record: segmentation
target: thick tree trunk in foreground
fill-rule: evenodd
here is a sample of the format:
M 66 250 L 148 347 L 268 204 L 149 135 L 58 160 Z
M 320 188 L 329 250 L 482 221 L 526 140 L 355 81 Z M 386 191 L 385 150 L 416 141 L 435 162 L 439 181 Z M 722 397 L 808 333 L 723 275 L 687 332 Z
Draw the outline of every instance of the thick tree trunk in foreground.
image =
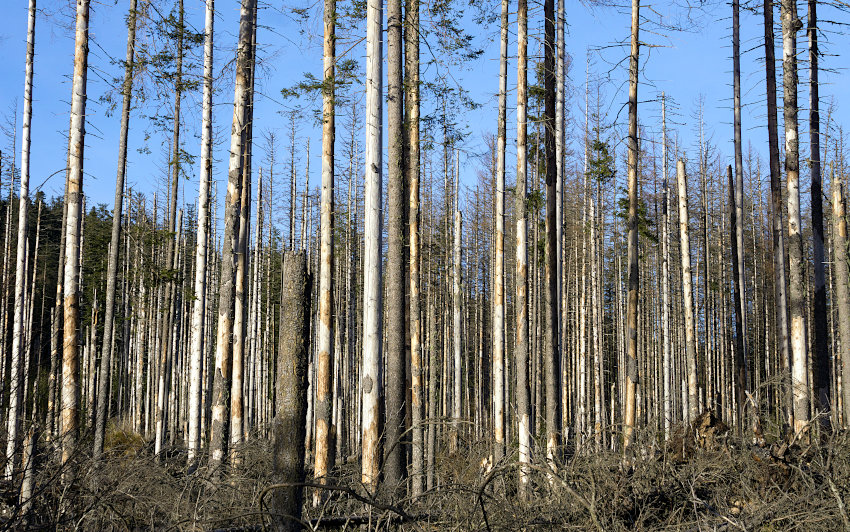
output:
M 796 35 L 802 24 L 797 16 L 795 0 L 781 0 L 781 14 L 783 41 L 783 64 L 785 147 L 785 160 L 789 245 L 789 294 L 792 365 L 791 369 L 794 419 L 794 429 L 798 434 L 809 423 L 808 349 L 807 343 L 805 258 L 801 224 L 799 178 L 799 140 L 798 129 Z
M 410 247 L 409 276 L 409 305 L 411 384 L 411 415 L 412 437 L 411 456 L 412 495 L 416 497 L 425 491 L 424 460 L 424 442 L 423 410 L 425 398 L 424 374 L 425 366 L 422 354 L 422 343 L 423 323 L 421 318 L 420 293 L 420 143 L 419 122 L 420 118 L 419 89 L 419 0 L 406 0 L 405 11 L 406 20 L 405 29 L 405 60 L 407 140 L 407 167 L 409 194 L 409 243 Z
M 316 444 L 314 474 L 321 483 L 333 467 L 335 429 L 331 418 L 332 360 L 334 349 L 332 324 L 333 314 L 334 224 L 334 151 L 335 123 L 334 98 L 335 52 L 335 30 L 336 0 L 325 0 L 323 21 L 324 27 L 323 55 L 324 83 L 322 98 L 323 102 L 320 237 L 318 319 L 316 390 Z M 314 503 L 320 502 L 318 491 Z
M 276 372 L 276 395 L 275 416 L 272 428 L 272 447 L 275 482 L 294 484 L 303 482 L 305 477 L 304 468 L 307 401 L 307 362 L 308 356 L 311 279 L 307 272 L 306 255 L 302 252 L 289 252 L 284 255 L 283 265 L 280 316 L 280 339 Z M 301 517 L 304 487 L 293 485 L 274 489 L 270 497 L 275 529 L 281 531 L 298 531 L 303 529 L 298 521 Z
M 365 165 L 365 203 L 363 277 L 363 326 L 361 387 L 362 391 L 361 440 L 362 449 L 361 482 L 372 492 L 378 487 L 380 471 L 380 439 L 381 429 L 380 406 L 381 390 L 380 369 L 382 362 L 382 295 L 381 268 L 382 214 L 382 60 L 382 4 L 380 0 L 368 0 L 367 11 L 366 120 Z
M 518 428 L 519 460 L 519 492 L 521 496 L 527 496 L 529 487 L 529 469 L 524 465 L 530 463 L 531 447 L 531 410 L 528 368 L 529 354 L 528 327 L 528 268 L 526 196 L 527 178 L 527 112 L 528 94 L 527 71 L 527 47 L 528 43 L 527 28 L 527 0 L 518 0 L 518 23 L 517 133 L 517 172 L 515 194 L 516 226 L 516 257 L 515 342 L 514 355 L 516 362 L 516 404 Z
M 727 174 L 729 189 L 731 254 L 732 252 L 733 276 L 735 278 L 734 301 L 736 331 L 735 342 L 735 357 L 734 361 L 735 373 L 735 381 L 733 401 L 736 409 L 737 431 L 739 437 L 743 435 L 744 417 L 744 407 L 746 383 L 745 358 L 746 351 L 744 317 L 745 313 L 743 305 L 746 297 L 740 293 L 745 286 L 740 282 L 743 276 L 740 271 L 743 266 L 741 259 L 743 249 L 737 235 L 741 234 L 741 222 L 739 216 L 743 211 L 739 203 L 743 199 L 738 197 L 737 183 L 733 180 L 732 167 L 728 165 Z
M 65 228 L 65 245 L 66 251 L 64 271 L 64 314 L 63 339 L 61 425 L 62 464 L 67 463 L 73 455 L 79 431 L 79 370 L 80 366 L 78 333 L 80 324 L 79 303 L 79 281 L 83 187 L 83 174 L 87 73 L 89 0 L 77 0 L 73 87 L 71 105 L 71 122 L 69 136 L 69 167 L 66 191 L 68 210 Z
M 550 467 L 556 469 L 556 452 L 560 442 L 561 414 L 560 387 L 560 322 L 558 262 L 558 239 L 557 200 L 558 178 L 556 158 L 556 94 L 555 79 L 556 57 L 555 17 L 554 0 L 544 0 L 545 31 L 544 54 L 544 89 L 545 133 L 544 138 L 546 158 L 546 264 L 545 268 L 546 330 L 544 361 L 546 396 L 546 451 Z
M 637 118 L 638 64 L 639 54 L 640 0 L 632 0 L 631 23 L 631 47 L 629 68 L 628 139 L 628 260 L 629 268 L 626 325 L 626 340 L 627 344 L 625 366 L 625 407 L 623 445 L 625 454 L 633 442 L 636 417 L 636 389 L 639 381 L 637 360 L 638 340 L 638 293 L 639 289 L 638 240 L 638 143 Z
M 239 38 L 237 53 L 236 78 L 227 190 L 225 201 L 224 233 L 218 293 L 219 297 L 218 320 L 215 355 L 212 398 L 212 416 L 210 430 L 210 468 L 214 470 L 219 467 L 224 457 L 227 435 L 225 426 L 228 420 L 229 394 L 233 345 L 232 341 L 235 269 L 239 227 L 239 216 L 245 147 L 243 143 L 245 130 L 247 126 L 250 79 L 250 61 L 253 18 L 255 0 L 242 0 L 240 15 Z
M 402 442 L 405 422 L 405 366 L 406 362 L 405 351 L 406 337 L 405 330 L 404 221 L 404 176 L 403 107 L 402 28 L 403 24 L 401 0 L 387 0 L 387 87 L 388 169 L 387 198 L 388 202 L 387 259 L 385 280 L 387 296 L 386 307 L 386 362 L 387 380 L 386 393 L 385 456 L 384 473 L 388 489 L 393 490 L 400 488 L 406 469 L 405 446 Z

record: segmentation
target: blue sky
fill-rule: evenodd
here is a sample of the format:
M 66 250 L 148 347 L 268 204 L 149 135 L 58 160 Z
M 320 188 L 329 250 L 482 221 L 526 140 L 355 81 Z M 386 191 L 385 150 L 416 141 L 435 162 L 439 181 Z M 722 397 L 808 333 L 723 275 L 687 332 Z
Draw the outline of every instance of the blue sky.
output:
M 716 3 L 706 11 L 692 12 L 692 22 L 683 24 L 687 31 L 665 30 L 651 24 L 642 29 L 642 41 L 653 46 L 641 50 L 640 123 L 652 133 L 660 129 L 660 104 L 656 101 L 662 89 L 675 102 L 668 111 L 669 127 L 677 130 L 683 147 L 695 153 L 696 122 L 694 117 L 698 99 L 703 96 L 707 131 L 723 155 L 732 155 L 730 8 L 726 3 Z M 36 53 L 32 139 L 31 187 L 41 186 L 49 196 L 63 193 L 63 173 L 45 179 L 65 165 L 70 85 L 68 80 L 73 60 L 72 4 L 65 0 L 41 0 L 36 29 Z M 264 69 L 258 84 L 255 131 L 278 130 L 282 161 L 286 160 L 289 121 L 283 115 L 279 90 L 301 78 L 304 72 L 320 73 L 319 4 L 287 4 L 272 2 L 260 14 L 259 40 Z M 91 204 L 113 202 L 119 114 L 108 116 L 106 106 L 97 101 L 108 89 L 108 80 L 121 74 L 120 66 L 111 63 L 110 56 L 123 59 L 126 42 L 125 14 L 129 2 L 105 0 L 92 3 L 91 32 L 96 44 L 91 46 L 84 188 Z M 627 75 L 625 58 L 629 33 L 629 13 L 622 8 L 594 7 L 571 1 L 566 7 L 567 25 L 566 47 L 574 62 L 570 81 L 575 87 L 574 98 L 567 102 L 579 128 L 582 117 L 586 53 L 590 52 L 593 74 L 606 78 L 603 91 L 609 121 L 625 122 Z M 452 67 L 453 76 L 482 106 L 461 118 L 469 130 L 462 148 L 470 154 L 484 150 L 483 133 L 495 131 L 498 78 L 498 26 L 480 26 L 467 13 L 461 21 L 486 53 L 461 68 Z M 742 10 L 742 83 L 744 140 L 766 156 L 762 27 L 761 14 Z M 9 114 L 14 101 L 22 109 L 27 9 L 26 0 L 0 2 L 0 61 L 4 66 L 0 81 L 0 114 Z M 154 130 L 137 109 L 132 115 L 128 173 L 129 184 L 139 191 L 164 190 L 164 136 L 154 132 L 146 141 L 145 132 Z M 824 57 L 822 65 L 834 71 L 821 73 L 822 120 L 833 95 L 838 102 L 848 65 L 847 37 L 831 33 L 832 27 L 820 38 L 825 52 L 838 55 Z M 224 79 L 215 98 L 215 125 L 220 142 L 216 149 L 215 178 L 220 185 L 226 178 L 226 150 L 232 112 L 232 84 Z M 217 70 L 232 59 L 236 40 L 238 0 L 217 0 Z M 200 91 L 184 99 L 185 149 L 196 156 L 199 152 Z M 298 136 L 311 136 L 311 185 L 318 183 L 320 132 L 305 119 Z M 509 68 L 509 152 L 513 141 L 516 67 L 513 56 Z M 203 1 L 186 0 L 186 21 L 200 31 L 203 27 Z M 181 202 L 192 203 L 197 199 L 197 163 L 181 186 Z M 366 48 L 357 35 L 340 38 L 337 51 L 348 50 L 362 59 Z M 472 184 L 479 162 L 466 156 L 461 163 L 464 184 Z M 543 11 L 539 3 L 530 4 L 530 32 L 539 30 Z M 801 65 L 800 106 L 808 106 L 806 65 Z M 313 16 L 305 22 L 295 20 L 290 7 L 304 7 Z M 659 13 L 666 20 L 685 21 L 682 8 Z M 843 19 L 843 15 L 821 6 L 820 18 Z M 845 124 L 848 111 L 837 107 L 832 120 Z M 303 139 L 299 139 L 299 176 L 303 179 Z M 801 31 L 798 46 L 802 58 L 806 55 L 806 36 Z M 485 7 L 497 14 L 500 2 L 489 0 Z M 512 27 L 511 54 L 516 54 L 515 31 Z M 645 8 L 645 16 L 657 20 L 659 15 Z M 801 145 L 808 141 L 801 122 Z M 515 19 L 515 5 L 512 1 L 512 25 Z M 8 149 L 5 139 L 0 142 L 5 153 Z M 150 154 L 137 151 L 147 145 Z M 805 171 L 803 189 L 809 187 Z M 509 153 L 508 168 L 515 166 Z M 152 106 L 142 112 L 154 113 Z

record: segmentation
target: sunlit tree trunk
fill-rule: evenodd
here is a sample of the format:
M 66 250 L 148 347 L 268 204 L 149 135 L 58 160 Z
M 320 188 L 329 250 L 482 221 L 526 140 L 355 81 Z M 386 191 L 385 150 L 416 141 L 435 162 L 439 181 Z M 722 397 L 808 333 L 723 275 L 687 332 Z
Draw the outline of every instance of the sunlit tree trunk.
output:
M 255 0 L 242 0 L 240 13 L 239 36 L 237 55 L 235 91 L 227 190 L 225 202 L 224 232 L 219 283 L 218 318 L 212 396 L 212 416 L 210 430 L 210 467 L 214 472 L 223 461 L 227 439 L 226 426 L 229 416 L 229 394 L 233 346 L 232 341 L 235 269 L 235 256 L 238 251 L 239 216 L 245 147 L 243 143 L 245 130 L 247 126 L 250 84 L 251 41 Z
M 201 445 L 202 387 L 202 365 L 205 341 L 205 332 L 208 250 L 209 242 L 208 229 L 210 214 L 210 191 L 212 172 L 212 103 L 214 23 L 214 0 L 206 0 L 205 17 L 204 63 L 201 154 L 195 260 L 194 299 L 192 309 L 191 341 L 189 357 L 189 397 L 188 444 L 188 460 L 191 466 L 199 455 Z
M 382 4 L 380 0 L 367 0 L 367 32 L 365 178 L 366 186 L 365 197 L 364 244 L 363 271 L 363 347 L 361 381 L 362 401 L 361 425 L 362 429 L 361 443 L 362 447 L 361 481 L 370 491 L 377 488 L 380 472 L 380 436 L 381 430 L 380 407 L 381 388 L 380 369 L 382 362 L 382 291 L 381 287 L 382 195 L 382 22 Z
M 629 268 L 626 322 L 626 339 L 627 345 L 624 371 L 626 376 L 625 392 L 624 439 L 624 454 L 628 451 L 633 441 L 636 417 L 636 405 L 635 398 L 638 381 L 637 353 L 638 347 L 638 293 L 639 289 L 638 246 L 638 152 L 637 109 L 638 73 L 640 12 L 640 0 L 632 0 L 631 21 L 631 45 L 629 71 L 628 150 L 628 261 Z
M 79 431 L 79 341 L 78 332 L 80 323 L 79 304 L 79 275 L 81 240 L 81 226 L 83 190 L 83 174 L 88 44 L 89 0 L 77 0 L 73 86 L 71 105 L 71 123 L 69 135 L 69 168 L 66 192 L 68 211 L 65 229 L 65 241 L 66 253 L 64 270 L 63 295 L 64 304 L 61 426 L 62 464 L 67 463 L 73 455 Z
M 527 0 L 518 0 L 518 25 L 517 130 L 517 172 L 515 192 L 516 234 L 515 281 L 516 285 L 515 308 L 516 315 L 514 356 L 516 361 L 516 402 L 520 467 L 519 472 L 519 489 L 521 496 L 528 496 L 529 472 L 527 465 L 530 461 L 531 443 L 531 423 L 529 379 L 528 371 L 529 359 L 528 324 L 528 269 L 526 193 L 527 181 L 527 116 L 528 94 L 527 69 L 527 50 L 528 40 L 527 31 L 528 19 Z
M 781 0 L 781 16 L 783 40 L 783 65 L 785 148 L 785 159 L 789 244 L 789 295 L 792 365 L 791 369 L 794 419 L 794 430 L 798 433 L 809 423 L 809 400 L 808 353 L 806 323 L 806 297 L 805 260 L 800 211 L 799 168 L 799 149 L 797 91 L 798 83 L 796 49 L 797 31 L 803 26 L 798 17 L 795 0 Z
M 332 357 L 334 349 L 334 337 L 331 323 L 333 318 L 334 218 L 334 154 L 335 120 L 334 100 L 336 0 L 325 0 L 323 21 L 324 29 L 323 52 L 322 133 L 321 202 L 319 268 L 318 328 L 316 387 L 316 446 L 314 474 L 322 483 L 333 466 L 333 454 L 335 431 L 331 417 Z M 320 502 L 319 492 L 315 492 L 314 505 Z
M 832 190 L 833 246 L 835 255 L 836 299 L 838 314 L 840 345 L 840 361 L 842 365 L 842 384 L 844 419 L 844 426 L 850 425 L 850 261 L 848 261 L 848 250 L 847 227 L 843 189 L 843 179 L 840 172 L 837 174 L 833 173 L 831 183 Z
M 692 423 L 698 414 L 698 404 L 696 356 L 696 337 L 692 274 L 690 244 L 688 227 L 689 223 L 689 213 L 687 191 L 687 181 L 684 164 L 680 159 L 677 164 L 677 174 L 679 205 L 680 246 L 681 256 L 682 288 L 684 304 L 684 314 L 686 353 L 687 391 L 687 401 L 688 423 Z
M 26 382 L 24 360 L 24 313 L 26 274 L 27 213 L 29 200 L 29 176 L 32 105 L 32 92 L 36 7 L 36 0 L 29 0 L 24 97 L 24 110 L 22 127 L 21 174 L 18 219 L 13 326 L 11 360 L 11 374 L 9 378 L 9 405 L 7 423 L 7 436 L 6 463 L 4 479 L 11 480 L 15 472 L 18 441 L 18 434 L 23 413 L 23 390 Z M 7 209 L 12 208 L 9 202 Z

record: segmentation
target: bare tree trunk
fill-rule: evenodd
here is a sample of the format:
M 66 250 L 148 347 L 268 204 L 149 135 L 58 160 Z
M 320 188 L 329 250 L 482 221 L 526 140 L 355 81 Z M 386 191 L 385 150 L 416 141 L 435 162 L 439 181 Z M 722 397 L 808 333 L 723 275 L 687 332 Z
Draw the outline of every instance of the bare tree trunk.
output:
M 509 0 L 501 0 L 499 99 L 497 143 L 497 155 L 495 209 L 495 250 L 494 271 L 493 356 L 492 360 L 493 371 L 494 459 L 494 463 L 500 461 L 505 453 L 505 334 L 505 258 L 504 254 L 505 220 L 505 166 L 506 132 L 508 21 Z
M 232 342 L 235 265 L 239 228 L 238 214 L 240 209 L 241 187 L 245 148 L 243 141 L 247 126 L 250 85 L 251 40 L 254 18 L 255 0 L 242 0 L 240 13 L 239 42 L 237 52 L 236 78 L 227 191 L 225 202 L 224 234 L 219 285 L 218 323 L 216 343 L 212 399 L 212 412 L 210 446 L 210 467 L 214 472 L 223 461 L 227 437 L 225 426 L 228 420 L 229 393 L 233 347 Z
M 681 259 L 682 285 L 684 304 L 685 333 L 686 349 L 687 395 L 688 416 L 685 422 L 692 423 L 698 414 L 696 351 L 696 340 L 693 289 L 690 246 L 688 226 L 689 214 L 686 177 L 684 164 L 680 159 L 677 164 L 677 173 L 679 204 L 679 216 Z
M 107 283 L 104 319 L 104 334 L 100 357 L 101 361 L 98 379 L 97 404 L 93 452 L 93 457 L 96 461 L 102 455 L 109 396 L 109 386 L 113 354 L 111 338 L 113 334 L 116 284 L 120 242 L 124 187 L 127 153 L 127 138 L 129 130 L 129 121 L 132 97 L 137 9 L 137 0 L 130 0 L 127 22 L 128 31 L 124 78 L 122 93 L 123 98 L 121 124 L 119 136 L 119 150 L 112 224 L 107 273 Z
M 743 251 L 737 236 L 742 234 L 740 216 L 743 211 L 739 203 L 737 182 L 733 182 L 732 167 L 728 165 L 727 170 L 729 189 L 731 232 L 730 230 L 733 271 L 733 275 L 735 279 L 734 303 L 736 332 L 735 339 L 735 383 L 733 400 L 736 408 L 736 418 L 738 422 L 737 432 L 740 438 L 743 434 L 744 418 L 744 407 L 746 383 L 745 352 L 746 354 L 745 340 L 746 330 L 744 326 L 744 309 L 745 296 L 740 293 L 745 286 L 740 282 L 743 276 L 740 270 L 743 265 L 741 259 Z
M 4 479 L 11 480 L 15 472 L 18 441 L 18 433 L 23 415 L 23 391 L 26 369 L 23 363 L 24 346 L 22 341 L 24 333 L 24 308 L 26 269 L 27 216 L 29 198 L 29 176 L 32 105 L 32 91 L 36 6 L 36 0 L 29 0 L 25 75 L 24 110 L 22 129 L 21 174 L 18 220 L 13 329 L 12 333 L 11 372 L 9 380 L 9 408 L 8 412 L 6 462 Z M 12 209 L 10 201 L 6 209 Z
M 556 452 L 560 442 L 561 413 L 560 388 L 560 322 L 558 260 L 558 241 L 557 200 L 558 178 L 556 158 L 556 89 L 555 84 L 556 54 L 555 17 L 554 0 L 544 0 L 544 31 L 545 35 L 544 54 L 545 133 L 544 138 L 546 157 L 546 273 L 546 318 L 545 367 L 547 442 L 547 456 L 551 467 L 555 469 Z
M 733 272 L 735 277 L 736 297 L 736 323 L 739 327 L 736 332 L 736 384 L 735 397 L 737 406 L 738 426 L 738 434 L 742 435 L 744 424 L 744 406 L 748 384 L 747 359 L 749 353 L 747 338 L 747 310 L 748 304 L 745 263 L 744 230 L 744 201 L 741 118 L 739 10 L 739 0 L 733 0 L 733 85 L 735 173 L 733 203 L 735 211 L 732 228 L 735 233 L 735 244 L 733 250 Z
M 191 342 L 189 358 L 189 412 L 188 435 L 188 461 L 191 468 L 199 456 L 201 444 L 202 388 L 202 365 L 204 349 L 206 308 L 206 286 L 209 238 L 208 232 L 210 204 L 210 190 L 212 174 L 212 103 L 214 23 L 214 0 L 206 0 L 205 21 L 203 96 L 201 154 L 195 260 L 194 297 L 192 311 Z
M 88 38 L 89 0 L 78 0 L 76 16 L 75 54 L 72 99 L 71 104 L 71 123 L 69 135 L 69 170 L 66 191 L 68 214 L 65 229 L 66 253 L 64 271 L 64 309 L 61 426 L 62 464 L 67 463 L 73 455 L 76 446 L 79 429 L 79 342 L 78 331 L 80 323 L 79 306 L 79 273 L 81 242 L 81 228 L 83 185 L 83 176 Z
M 422 494 L 425 488 L 424 464 L 424 444 L 423 409 L 425 397 L 424 376 L 425 366 L 422 355 L 422 337 L 423 329 L 420 304 L 421 293 L 420 286 L 420 149 L 419 145 L 420 139 L 419 123 L 420 118 L 419 37 L 419 0 L 406 0 L 405 9 L 405 60 L 407 140 L 407 167 L 409 194 L 409 244 L 410 248 L 409 267 L 409 315 L 410 337 L 412 454 L 411 458 L 412 494 L 415 497 Z
M 670 276 L 669 272 L 670 250 L 669 218 L 671 205 L 668 178 L 667 138 L 666 133 L 666 97 L 662 91 L 662 158 L 663 198 L 661 226 L 662 238 L 662 308 L 663 374 L 664 428 L 665 440 L 670 439 L 673 417 L 672 379 L 673 375 L 672 347 L 670 325 Z
M 794 429 L 797 434 L 809 423 L 809 400 L 808 355 L 806 323 L 806 295 L 805 261 L 800 212 L 797 86 L 798 82 L 796 52 L 796 33 L 803 26 L 797 16 L 795 0 L 781 0 L 781 15 L 783 39 L 783 79 L 784 91 L 785 157 L 789 242 L 789 300 L 791 323 L 792 382 L 794 420 Z
M 835 174 L 833 171 L 831 183 L 832 191 L 833 244 L 835 256 L 836 288 L 836 300 L 838 311 L 840 346 L 840 355 L 843 399 L 844 421 L 845 426 L 850 425 L 850 261 L 848 261 L 848 250 L 847 227 L 843 189 L 843 179 L 841 173 Z
M 272 429 L 273 468 L 276 482 L 289 484 L 273 491 L 271 496 L 274 528 L 280 531 L 300 531 L 302 527 L 299 521 L 302 512 L 303 488 L 299 485 L 304 479 L 307 385 L 306 381 L 309 333 L 311 277 L 307 272 L 306 255 L 302 252 L 284 252 L 282 271 L 282 282 L 280 314 L 280 337 L 275 380 L 276 392 L 275 416 Z
M 332 354 L 334 350 L 334 334 L 331 323 L 333 315 L 334 223 L 334 184 L 335 94 L 334 90 L 336 0 L 325 0 L 324 9 L 323 74 L 322 171 L 321 181 L 320 256 L 319 278 L 317 364 L 316 387 L 316 447 L 314 475 L 323 483 L 332 468 L 334 456 L 332 452 L 336 435 L 334 423 L 331 414 L 331 394 L 333 382 L 332 369 Z M 321 492 L 316 491 L 313 501 L 314 505 L 319 505 Z
M 462 325 L 461 308 L 462 303 L 461 280 L 461 264 L 462 214 L 460 210 L 454 210 L 454 227 L 452 261 L 452 298 L 453 320 L 453 372 L 452 429 L 450 445 L 450 452 L 457 452 L 460 426 L 460 419 L 462 415 L 462 342 L 461 329 Z
M 380 471 L 380 443 L 381 423 L 380 412 L 382 349 L 382 292 L 381 288 L 382 194 L 382 36 L 382 4 L 380 0 L 368 0 L 367 10 L 366 125 L 365 164 L 365 182 L 364 258 L 363 263 L 364 278 L 363 306 L 363 348 L 361 381 L 362 393 L 362 414 L 361 418 L 362 434 L 362 483 L 373 492 L 378 486 Z
M 778 135 L 777 126 L 777 114 L 775 60 L 773 22 L 773 3 L 769 0 L 765 0 L 763 9 L 764 17 L 764 34 L 768 137 L 772 222 L 774 268 L 776 273 L 775 285 L 777 342 L 779 346 L 778 351 L 782 362 L 781 367 L 784 372 L 790 371 L 791 361 L 788 316 L 788 305 L 786 289 L 787 283 L 785 257 L 785 247 Z M 783 379 L 785 383 L 786 413 L 785 417 L 789 425 L 793 425 L 793 410 L 790 375 L 785 375 Z
M 638 293 L 639 289 L 638 246 L 638 156 L 637 105 L 639 44 L 640 10 L 640 0 L 632 0 L 631 21 L 631 45 L 629 75 L 629 121 L 628 134 L 629 138 L 628 159 L 628 259 L 629 267 L 628 280 L 627 335 L 627 345 L 625 365 L 626 384 L 625 389 L 625 405 L 623 450 L 626 454 L 633 443 L 636 413 L 635 395 L 639 380 L 637 362 L 638 340 Z
M 814 326 L 814 353 L 812 358 L 814 365 L 814 379 L 813 386 L 816 397 L 816 407 L 822 412 L 830 412 L 830 364 L 825 273 L 822 180 L 821 162 L 818 65 L 819 59 L 817 16 L 817 0 L 808 0 L 807 32 L 809 41 L 810 78 L 809 83 L 809 125 L 810 145 L 811 199 L 813 242 L 814 278 L 813 322 Z M 829 425 L 829 416 L 822 416 L 822 423 Z
M 387 380 L 386 395 L 385 458 L 384 471 L 387 487 L 393 491 L 399 488 L 404 477 L 406 461 L 405 455 L 406 447 L 402 440 L 405 428 L 405 355 L 404 242 L 404 174 L 403 167 L 404 151 L 403 134 L 402 15 L 401 0 L 387 0 L 387 76 L 388 180 L 387 187 L 388 209 L 386 284 L 386 362 Z
M 527 116 L 528 94 L 527 69 L 527 31 L 528 19 L 527 0 L 518 0 L 518 9 L 517 124 L 517 172 L 515 194 L 516 228 L 516 254 L 515 261 L 516 275 L 515 279 L 516 287 L 515 310 L 516 314 L 514 356 L 516 360 L 516 403 L 518 426 L 519 460 L 519 491 L 521 496 L 528 497 L 529 483 L 529 470 L 527 466 L 530 462 L 531 446 L 531 427 L 530 396 L 528 372 L 529 353 L 528 336 L 528 269 L 526 193 L 527 181 Z

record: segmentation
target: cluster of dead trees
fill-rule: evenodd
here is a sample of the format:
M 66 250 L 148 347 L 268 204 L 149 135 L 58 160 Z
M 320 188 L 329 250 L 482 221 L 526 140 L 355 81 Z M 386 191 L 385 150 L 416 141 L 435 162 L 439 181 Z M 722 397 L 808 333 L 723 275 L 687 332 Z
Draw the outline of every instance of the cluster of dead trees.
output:
M 543 0 L 541 65 L 529 81 L 529 12 L 526 0 L 502 0 L 496 134 L 483 158 L 463 161 L 446 107 L 451 92 L 436 93 L 432 107 L 443 110 L 441 128 L 420 129 L 420 3 L 372 0 L 366 2 L 365 102 L 342 105 L 336 50 L 336 0 L 324 2 L 320 188 L 297 194 L 294 120 L 290 158 L 287 233 L 273 217 L 280 208 L 273 134 L 262 166 L 255 163 L 253 105 L 260 16 L 256 0 L 241 0 L 223 220 L 215 218 L 212 104 L 215 5 L 206 0 L 203 54 L 199 195 L 185 211 L 178 203 L 182 156 L 184 0 L 174 10 L 176 50 L 167 202 L 128 190 L 125 177 L 137 55 L 136 21 L 147 13 L 145 0 L 129 0 L 117 172 L 113 213 L 85 209 L 83 188 L 89 0 L 78 0 L 65 198 L 49 206 L 28 197 L 36 2 L 30 0 L 21 159 L 4 173 L 2 293 L 0 347 L 6 446 L 5 479 L 18 481 L 32 467 L 34 452 L 23 440 L 45 442 L 46 458 L 66 464 L 87 455 L 98 461 L 110 445 L 110 427 L 124 427 L 150 439 L 155 457 L 186 449 L 186 467 L 218 477 L 224 469 L 240 467 L 245 440 L 271 438 L 281 485 L 273 497 L 280 513 L 298 516 L 306 461 L 317 485 L 331 483 L 337 462 L 358 461 L 367 495 L 404 489 L 416 496 L 436 487 L 435 459 L 462 452 L 472 441 L 486 442 L 494 461 L 518 460 L 518 491 L 526 496 L 533 457 L 543 457 L 554 471 L 564 453 L 620 448 L 628 457 L 637 431 L 650 427 L 670 438 L 674 427 L 710 409 L 744 434 L 767 418 L 802 436 L 814 420 L 838 428 L 850 422 L 850 286 L 843 180 L 847 172 L 841 126 L 819 120 L 817 1 L 808 0 L 809 132 L 810 220 L 801 209 L 797 37 L 803 26 L 794 0 L 780 1 L 784 151 L 779 146 L 773 3 L 763 5 L 768 164 L 764 174 L 758 154 L 743 151 L 738 2 L 732 1 L 734 155 L 730 166 L 700 131 L 698 155 L 689 159 L 667 133 L 667 95 L 660 96 L 660 139 L 638 124 L 641 9 L 632 1 L 624 181 L 617 178 L 616 130 L 590 109 L 591 87 L 585 89 L 583 132 L 568 132 L 567 56 L 564 38 L 565 1 Z M 507 182 L 508 94 L 516 94 L 516 167 L 513 188 Z M 516 33 L 516 92 L 508 91 L 510 33 Z M 822 175 L 828 167 L 832 216 L 824 220 Z M 476 183 L 461 183 L 461 165 L 480 165 Z M 59 245 L 40 245 L 42 208 L 51 234 Z M 336 139 L 338 113 L 349 118 L 347 139 Z M 571 135 L 580 147 L 574 155 L 567 143 Z M 347 201 L 334 200 L 345 183 Z

